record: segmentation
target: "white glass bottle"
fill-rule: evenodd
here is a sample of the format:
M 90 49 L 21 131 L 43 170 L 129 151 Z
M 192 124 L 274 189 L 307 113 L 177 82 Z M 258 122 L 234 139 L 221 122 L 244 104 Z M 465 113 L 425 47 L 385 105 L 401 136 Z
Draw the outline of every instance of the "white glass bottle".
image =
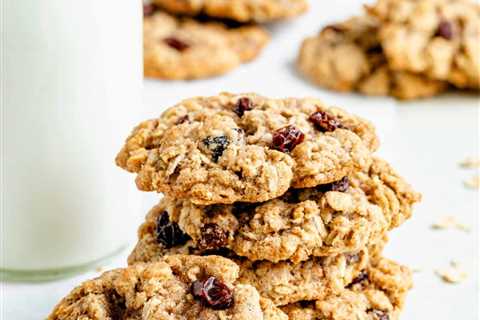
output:
M 130 223 L 137 208 L 138 194 L 130 177 L 115 166 L 114 158 L 131 126 L 140 106 L 142 79 L 142 17 L 141 2 L 136 0 L 49 0 L 35 1 L 1 0 L 2 4 L 1 143 L 1 273 L 5 278 L 44 279 L 64 275 L 92 265 L 121 249 L 135 229 Z

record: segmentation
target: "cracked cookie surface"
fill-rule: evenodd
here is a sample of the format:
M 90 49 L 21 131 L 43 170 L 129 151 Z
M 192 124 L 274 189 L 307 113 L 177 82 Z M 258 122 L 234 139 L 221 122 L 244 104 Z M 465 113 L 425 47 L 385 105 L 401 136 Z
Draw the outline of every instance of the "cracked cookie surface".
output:
M 365 16 L 354 17 L 344 22 L 326 26 L 318 35 L 306 39 L 302 44 L 297 61 L 298 70 L 313 82 L 324 87 L 339 91 L 356 91 L 368 95 L 389 95 L 402 99 L 413 99 L 433 96 L 447 89 L 447 82 L 434 80 L 422 75 L 418 75 L 411 72 L 393 70 L 389 67 L 379 39 L 378 31 L 380 26 L 376 18 Z
M 241 64 L 252 60 L 258 56 L 270 38 L 266 30 L 258 26 L 229 27 L 219 22 L 202 22 L 186 18 L 177 18 L 160 11 L 155 11 L 145 17 L 143 26 L 144 42 L 144 72 L 146 77 L 176 80 L 204 78 L 220 75 L 229 72 Z
M 412 215 L 412 206 L 420 200 L 420 195 L 413 190 L 409 184 L 396 173 L 386 161 L 374 156 L 371 166 L 362 172 L 354 173 L 351 178 L 345 177 L 339 181 L 314 188 L 298 189 L 291 189 L 281 197 L 261 203 L 236 203 L 232 205 L 216 205 L 204 206 L 196 205 L 186 200 L 176 200 L 166 197 L 150 211 L 139 233 L 139 242 L 153 242 L 153 251 L 161 255 L 163 245 L 156 244 L 158 236 L 154 236 L 162 219 L 166 219 L 187 235 L 190 245 L 205 250 L 232 250 L 237 255 L 253 261 L 264 260 L 275 262 L 286 260 L 296 263 L 307 260 L 312 256 L 325 256 L 353 252 L 380 241 L 386 231 L 397 227 Z
M 446 81 L 460 88 L 480 89 L 480 6 L 476 1 L 463 0 L 378 0 L 376 4 L 367 7 L 369 12 L 380 19 L 382 26 L 379 33 L 380 39 L 390 66 L 395 70 L 403 70 L 423 74 L 431 78 Z
M 247 22 L 251 21 L 260 22 L 265 22 L 293 17 L 305 12 L 308 8 L 307 0 L 152 0 L 156 5 L 174 14 L 193 15 L 199 15 L 201 14 L 213 17 L 229 19 L 241 22 Z
M 340 293 L 331 295 L 321 300 L 293 304 L 282 308 L 288 315 L 290 320 L 314 320 L 318 319 L 333 320 L 351 320 L 352 318 L 366 320 L 398 320 L 402 309 L 407 292 L 412 286 L 411 272 L 408 268 L 385 258 L 382 258 L 370 266 L 356 279 Z
M 262 296 L 269 299 L 276 305 L 283 305 L 303 300 L 320 299 L 325 296 L 342 289 L 365 269 L 370 260 L 377 260 L 387 240 L 385 235 L 374 244 L 354 252 L 323 257 L 313 257 L 308 260 L 296 264 L 290 261 L 284 261 L 277 263 L 262 261 L 253 262 L 238 256 L 228 249 L 222 248 L 218 249 L 204 248 L 200 249 L 194 245 L 192 241 L 182 241 L 168 248 L 159 239 L 159 225 L 166 225 L 165 223 L 159 224 L 164 214 L 162 208 L 158 206 L 147 215 L 146 220 L 139 230 L 139 241 L 129 257 L 129 264 L 159 261 L 165 256 L 181 252 L 196 255 L 207 255 L 211 254 L 222 255 L 235 261 L 240 267 L 240 273 L 239 282 L 254 285 Z
M 371 160 L 371 153 L 378 148 L 378 139 L 373 126 L 367 121 L 334 107 L 327 107 L 319 100 L 307 98 L 270 99 L 254 94 L 233 94 L 223 93 L 218 96 L 187 99 L 165 111 L 159 118 L 143 122 L 135 128 L 116 158 L 117 165 L 131 172 L 137 173 L 136 183 L 140 190 L 161 192 L 178 199 L 188 199 L 197 204 L 227 204 L 239 201 L 250 202 L 266 201 L 280 196 L 291 187 L 311 187 L 336 181 L 356 170 L 368 167 Z
M 150 264 L 137 264 L 124 269 L 118 269 L 107 272 L 95 279 L 87 281 L 75 289 L 59 303 L 49 317 L 48 320 L 74 320 L 78 319 L 93 320 L 123 319 L 140 320 L 156 320 L 160 319 L 179 320 L 247 320 L 255 319 L 274 320 L 287 320 L 286 316 L 270 302 L 260 297 L 254 287 L 237 283 L 239 269 L 236 264 L 225 258 L 214 256 L 204 257 L 196 256 L 172 255 Z

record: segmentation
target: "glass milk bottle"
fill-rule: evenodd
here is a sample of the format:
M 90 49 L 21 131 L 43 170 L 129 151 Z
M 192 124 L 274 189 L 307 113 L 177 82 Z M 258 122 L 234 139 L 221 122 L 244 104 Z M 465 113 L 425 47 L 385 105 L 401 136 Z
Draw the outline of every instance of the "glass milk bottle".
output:
M 50 0 L 34 1 L 2 0 L 1 115 L 1 273 L 3 278 L 33 280 L 63 276 L 94 265 L 119 251 L 135 232 L 132 219 L 137 210 L 138 193 L 131 178 L 114 164 L 114 159 L 131 127 L 140 107 L 142 79 L 142 20 L 141 0 L 81 0 Z

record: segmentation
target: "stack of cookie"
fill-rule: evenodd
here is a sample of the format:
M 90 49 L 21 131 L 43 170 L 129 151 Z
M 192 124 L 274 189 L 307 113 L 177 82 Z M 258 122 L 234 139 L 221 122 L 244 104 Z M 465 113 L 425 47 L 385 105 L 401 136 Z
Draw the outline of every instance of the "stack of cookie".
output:
M 199 97 L 185 100 L 167 110 L 158 118 L 142 122 L 134 129 L 115 160 L 120 167 L 137 174 L 136 183 L 140 190 L 163 192 L 164 196 L 148 214 L 139 231 L 139 240 L 128 261 L 131 266 L 125 270 L 111 272 L 78 288 L 58 306 L 51 319 L 71 319 L 64 316 L 76 306 L 90 310 L 93 291 L 98 295 L 96 302 L 103 310 L 120 309 L 122 314 L 147 315 L 137 319 L 241 319 L 296 320 L 321 319 L 344 320 L 356 319 L 391 320 L 398 318 L 411 282 L 409 269 L 381 256 L 388 231 L 401 225 L 412 213 L 412 205 L 421 198 L 387 163 L 373 154 L 379 145 L 374 127 L 367 121 L 314 99 L 271 99 L 253 94 L 239 95 L 224 93 L 214 97 Z M 173 283 L 171 291 L 166 283 Z
M 298 70 L 316 84 L 338 91 L 356 91 L 369 95 L 389 95 L 402 99 L 410 99 L 430 97 L 443 92 L 452 87 L 461 90 L 480 90 L 480 6 L 472 0 L 379 0 L 374 5 L 367 7 L 366 14 L 324 27 L 318 35 L 307 39 L 302 44 L 297 62 Z
M 154 0 L 144 6 L 144 70 L 146 77 L 166 79 L 195 79 L 215 76 L 223 74 L 257 57 L 269 40 L 269 34 L 263 27 L 256 24 L 293 17 L 305 12 L 308 8 L 306 0 L 199 0 Z

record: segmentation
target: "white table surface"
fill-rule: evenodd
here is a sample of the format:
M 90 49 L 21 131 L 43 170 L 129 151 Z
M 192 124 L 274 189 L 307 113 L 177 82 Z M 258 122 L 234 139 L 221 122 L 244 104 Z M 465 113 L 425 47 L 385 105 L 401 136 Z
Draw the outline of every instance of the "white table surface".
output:
M 171 82 L 145 81 L 144 106 L 139 108 L 135 116 L 139 119 L 158 115 L 164 107 L 169 106 L 183 98 L 198 95 L 213 95 L 221 91 L 242 92 L 254 91 L 271 97 L 296 96 L 318 96 L 328 103 L 337 105 L 368 118 L 376 124 L 382 141 L 380 154 L 391 162 L 424 196 L 423 202 L 417 206 L 413 218 L 391 234 L 391 241 L 386 250 L 385 255 L 420 270 L 414 276 L 415 288 L 410 292 L 402 319 L 436 319 L 440 320 L 461 319 L 478 319 L 479 284 L 478 271 L 478 225 L 479 203 L 478 192 L 464 188 L 463 181 L 477 172 L 459 168 L 458 162 L 479 152 L 479 96 L 451 94 L 423 101 L 401 103 L 389 98 L 369 98 L 352 94 L 340 94 L 323 90 L 311 85 L 298 76 L 293 65 L 299 44 L 304 37 L 316 33 L 322 25 L 361 12 L 361 1 L 312 1 L 311 11 L 301 18 L 285 23 L 269 26 L 273 34 L 271 43 L 259 59 L 234 71 L 226 76 L 208 80 L 189 82 Z M 11 320 L 44 319 L 56 302 L 82 280 L 98 275 L 95 270 L 66 280 L 36 284 L 2 283 L 0 293 L 0 319 Z M 447 266 L 452 259 L 463 263 L 469 275 L 465 282 L 453 285 L 442 282 L 434 273 L 435 269 Z M 443 215 L 452 215 L 473 229 L 468 233 L 456 230 L 434 231 L 430 227 L 433 222 Z M 158 196 L 144 194 L 144 212 L 137 213 L 139 223 L 146 210 L 158 200 Z M 105 268 L 124 266 L 127 250 Z M 136 226 L 132 226 L 130 237 L 136 233 Z

